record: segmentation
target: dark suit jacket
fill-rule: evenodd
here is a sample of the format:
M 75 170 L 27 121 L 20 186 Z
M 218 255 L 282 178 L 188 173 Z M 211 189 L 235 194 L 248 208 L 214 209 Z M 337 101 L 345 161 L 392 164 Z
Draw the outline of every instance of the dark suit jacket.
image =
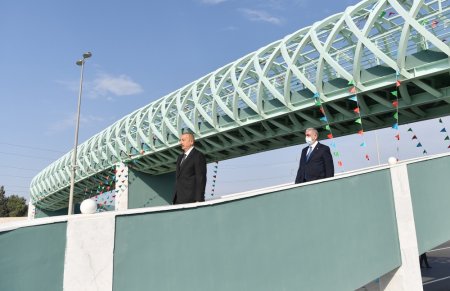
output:
M 206 184 L 206 161 L 204 155 L 199 151 L 194 148 L 192 150 L 180 166 L 180 163 L 184 154 L 184 153 L 178 157 L 176 165 L 176 178 L 175 191 L 173 200 L 173 204 L 178 204 L 195 202 L 204 201 L 205 188 Z
M 295 181 L 296 184 L 334 176 L 334 166 L 333 161 L 329 147 L 318 142 L 313 150 L 308 161 L 306 159 L 306 155 L 309 147 L 305 147 L 302 151 L 299 168 L 297 174 Z

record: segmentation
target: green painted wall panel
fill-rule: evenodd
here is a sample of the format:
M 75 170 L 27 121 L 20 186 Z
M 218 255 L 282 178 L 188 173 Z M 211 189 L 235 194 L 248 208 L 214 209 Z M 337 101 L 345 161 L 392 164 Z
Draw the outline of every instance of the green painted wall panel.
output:
M 67 215 L 68 213 L 68 208 L 65 208 L 54 211 L 41 209 L 36 207 L 35 218 L 43 218 L 47 217 L 60 216 Z M 81 213 L 80 208 L 80 203 L 75 203 L 74 206 L 74 214 L 79 214 Z
M 149 290 L 213 290 L 217 291 L 282 290 L 353 290 L 399 266 L 401 262 L 389 171 L 382 170 L 357 176 L 301 187 L 235 201 L 192 209 L 178 210 L 117 217 L 114 265 L 114 291 Z
M 450 171 L 450 156 L 446 156 L 440 158 L 408 164 L 408 171 L 415 223 L 418 242 L 419 253 L 425 252 L 449 240 L 450 240 L 450 181 L 449 177 Z
M 33 226 L 22 228 L 7 232 L 0 232 L 0 290 L 5 291 L 24 291 L 28 290 L 39 291 L 61 291 L 63 287 L 64 259 L 66 239 L 66 223 L 55 223 L 38 226 Z
M 160 175 L 151 175 L 131 169 L 129 169 L 129 185 L 128 208 L 130 209 L 155 206 L 168 205 L 172 204 L 173 194 L 174 194 L 175 174 L 174 172 Z

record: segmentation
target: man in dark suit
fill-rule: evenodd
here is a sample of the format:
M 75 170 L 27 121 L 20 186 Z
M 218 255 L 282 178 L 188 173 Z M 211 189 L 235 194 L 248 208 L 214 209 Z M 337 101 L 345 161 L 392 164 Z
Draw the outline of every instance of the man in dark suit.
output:
M 173 204 L 180 204 L 204 201 L 205 188 L 206 184 L 206 161 L 204 156 L 201 152 L 194 148 L 194 137 L 192 133 L 183 133 L 180 138 L 180 143 L 183 153 L 178 157 L 176 165 L 176 178 L 175 191 L 173 200 Z
M 318 142 L 318 133 L 316 129 L 312 128 L 308 128 L 305 132 L 306 137 L 305 138 L 308 147 L 305 147 L 302 151 L 299 168 L 297 174 L 295 181 L 296 184 L 335 176 L 334 175 L 334 166 L 333 161 L 329 147 Z

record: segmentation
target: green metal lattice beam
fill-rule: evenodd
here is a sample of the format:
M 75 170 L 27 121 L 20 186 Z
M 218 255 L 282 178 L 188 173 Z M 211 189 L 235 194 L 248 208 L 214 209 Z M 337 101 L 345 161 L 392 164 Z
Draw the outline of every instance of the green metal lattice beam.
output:
M 320 98 L 330 124 L 337 136 L 357 132 L 352 123 L 355 118 L 348 102 L 348 82 L 353 81 L 359 93 L 359 101 L 366 130 L 390 126 L 386 118 L 393 110 L 388 92 L 393 88 L 397 77 L 403 81 L 400 90 L 400 121 L 409 122 L 449 114 L 449 101 L 448 78 L 450 49 L 445 40 L 450 37 L 448 26 L 450 14 L 449 1 L 441 0 L 427 1 L 367 0 L 347 8 L 345 12 L 334 15 L 272 43 L 225 66 L 126 116 L 79 146 L 77 164 L 75 198 L 81 199 L 85 189 L 98 183 L 98 178 L 110 173 L 117 162 L 125 162 L 139 170 L 154 175 L 173 171 L 178 153 L 178 138 L 181 132 L 188 130 L 194 132 L 199 146 L 205 153 L 209 161 L 220 160 L 296 144 L 305 128 L 323 126 L 314 109 L 314 95 Z M 30 187 L 33 204 L 45 209 L 54 210 L 67 206 L 72 151 L 45 168 L 33 180 Z

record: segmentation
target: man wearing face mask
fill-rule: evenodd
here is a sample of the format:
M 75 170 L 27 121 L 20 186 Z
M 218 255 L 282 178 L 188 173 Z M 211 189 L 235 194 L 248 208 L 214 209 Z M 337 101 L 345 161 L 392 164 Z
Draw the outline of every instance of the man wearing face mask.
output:
M 305 147 L 302 151 L 299 168 L 297 174 L 295 181 L 296 184 L 335 176 L 334 175 L 334 166 L 333 161 L 329 147 L 318 142 L 318 131 L 313 128 L 308 128 L 305 132 L 306 137 L 305 138 L 308 147 Z

